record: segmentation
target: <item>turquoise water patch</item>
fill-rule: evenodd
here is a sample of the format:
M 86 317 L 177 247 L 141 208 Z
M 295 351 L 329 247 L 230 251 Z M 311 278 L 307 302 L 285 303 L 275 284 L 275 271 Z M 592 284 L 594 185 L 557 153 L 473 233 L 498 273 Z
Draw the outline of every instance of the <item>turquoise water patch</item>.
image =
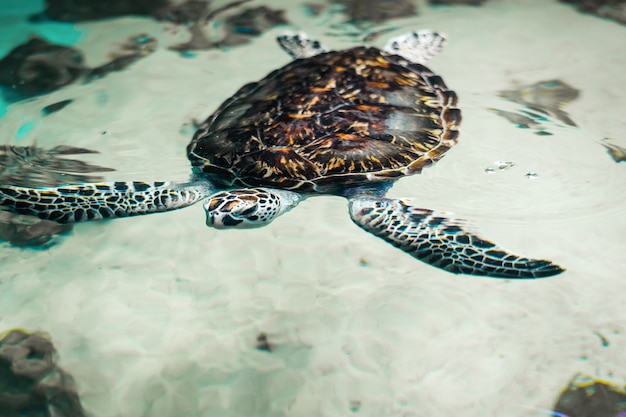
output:
M 45 6 L 43 0 L 33 0 L 29 1 L 17 0 L 2 0 L 2 15 L 0 15 L 0 26 L 3 30 L 0 39 L 0 52 L 2 56 L 19 44 L 24 43 L 31 35 L 38 35 L 46 39 L 51 42 L 69 45 L 75 44 L 80 38 L 83 33 L 75 28 L 74 24 L 54 21 L 33 22 L 29 22 L 29 17 L 43 12 Z
M 34 121 L 30 121 L 21 125 L 19 129 L 17 130 L 16 134 L 16 138 L 18 142 L 25 137 L 28 133 L 32 131 L 35 126 L 36 123 Z
M 62 23 L 56 22 L 54 23 L 38 23 L 28 27 L 35 29 L 35 33 L 53 43 L 57 43 L 67 45 L 73 45 L 81 38 L 82 32 L 76 29 L 74 25 L 70 23 Z

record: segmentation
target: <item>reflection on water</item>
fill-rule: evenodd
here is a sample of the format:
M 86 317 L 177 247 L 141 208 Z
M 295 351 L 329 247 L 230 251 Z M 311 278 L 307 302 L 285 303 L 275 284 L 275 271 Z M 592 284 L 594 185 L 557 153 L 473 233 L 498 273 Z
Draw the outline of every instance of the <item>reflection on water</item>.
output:
M 95 165 L 75 159 L 68 159 L 67 156 L 74 156 L 97 153 L 97 151 L 69 146 L 59 145 L 51 149 L 43 149 L 34 145 L 24 146 L 2 145 L 0 149 L 0 184 L 8 184 L 32 187 L 54 186 L 70 183 L 93 182 L 102 181 L 104 177 L 91 174 L 97 172 L 108 172 L 114 169 Z M 7 212 L 0 212 L 0 238 L 16 246 L 32 246 L 37 247 L 53 243 L 52 238 L 56 235 L 69 233 L 72 229 L 72 225 L 64 225 L 30 216 L 26 216 Z
M 501 97 L 525 107 L 517 113 L 494 109 L 488 109 L 522 128 L 531 128 L 535 130 L 535 134 L 542 135 L 553 135 L 548 131 L 550 123 L 545 123 L 551 117 L 569 126 L 576 126 L 576 124 L 569 116 L 563 108 L 569 103 L 577 98 L 579 94 L 578 90 L 559 80 L 551 80 L 547 81 L 541 81 L 530 85 L 522 86 L 514 90 L 505 90 L 497 93 Z

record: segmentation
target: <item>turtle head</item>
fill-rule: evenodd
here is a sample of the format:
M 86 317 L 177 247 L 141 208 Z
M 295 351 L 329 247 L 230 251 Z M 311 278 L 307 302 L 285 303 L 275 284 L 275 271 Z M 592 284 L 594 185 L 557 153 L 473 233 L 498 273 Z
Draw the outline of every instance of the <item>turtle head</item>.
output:
M 267 225 L 277 217 L 294 207 L 302 197 L 298 194 L 290 191 L 261 188 L 251 188 L 247 189 L 223 191 L 210 196 L 204 204 L 207 217 L 206 222 L 207 226 L 219 229 L 233 228 L 246 229 L 261 227 Z

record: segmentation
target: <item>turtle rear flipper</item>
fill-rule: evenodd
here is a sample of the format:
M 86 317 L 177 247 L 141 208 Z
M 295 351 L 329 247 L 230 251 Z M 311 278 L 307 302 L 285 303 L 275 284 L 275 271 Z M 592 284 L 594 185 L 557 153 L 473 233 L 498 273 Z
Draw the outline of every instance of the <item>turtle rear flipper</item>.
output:
M 453 273 L 515 279 L 541 278 L 555 275 L 565 271 L 561 267 L 547 260 L 530 259 L 509 253 L 492 243 L 464 230 L 459 223 L 433 210 L 411 206 L 400 200 L 374 197 L 359 197 L 350 200 L 350 214 L 354 222 L 365 230 L 381 238 L 406 252 L 421 261 Z
M 297 34 L 285 34 L 278 37 L 277 40 L 280 46 L 295 59 L 299 59 L 311 57 L 328 51 L 329 50 L 318 41 L 313 39 L 309 39 L 305 33 L 299 33 Z
M 420 30 L 404 34 L 390 39 L 384 49 L 388 53 L 399 55 L 412 62 L 422 64 L 429 60 L 440 52 L 446 44 L 446 35 L 429 30 Z
M 0 185 L 0 206 L 13 213 L 30 215 L 60 223 L 67 223 L 130 216 L 168 211 L 189 206 L 210 195 L 215 189 L 206 181 L 176 182 L 131 182 L 87 183 L 78 185 L 42 188 L 32 188 L 8 185 Z

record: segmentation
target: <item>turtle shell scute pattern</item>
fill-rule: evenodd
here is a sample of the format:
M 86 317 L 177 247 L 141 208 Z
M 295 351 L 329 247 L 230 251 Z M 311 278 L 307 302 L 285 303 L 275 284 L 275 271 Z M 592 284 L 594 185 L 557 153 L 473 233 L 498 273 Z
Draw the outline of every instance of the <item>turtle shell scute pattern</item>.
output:
M 386 180 L 415 173 L 439 159 L 456 143 L 461 117 L 456 94 L 447 88 L 442 79 L 424 66 L 374 48 L 360 47 L 297 60 L 271 73 L 259 82 L 246 85 L 224 103 L 198 130 L 188 148 L 188 155 L 195 169 L 206 174 L 222 186 L 265 186 L 302 191 L 331 192 L 351 184 L 369 181 Z

